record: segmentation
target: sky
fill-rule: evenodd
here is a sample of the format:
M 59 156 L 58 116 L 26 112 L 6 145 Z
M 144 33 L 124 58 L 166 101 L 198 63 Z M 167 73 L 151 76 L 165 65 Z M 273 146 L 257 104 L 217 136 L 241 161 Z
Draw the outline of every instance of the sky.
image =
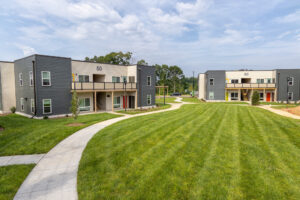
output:
M 88 57 L 104 55 L 113 51 L 133 52 L 132 62 L 136 63 L 139 59 L 145 59 L 150 65 L 159 64 L 176 65 L 182 68 L 186 76 L 191 76 L 193 71 L 197 74 L 210 70 L 300 68 L 300 0 L 294 0 L 105 0 L 1 0 L 0 7 L 0 60 L 11 61 L 35 53 L 48 55 L 69 57 L 80 60 Z

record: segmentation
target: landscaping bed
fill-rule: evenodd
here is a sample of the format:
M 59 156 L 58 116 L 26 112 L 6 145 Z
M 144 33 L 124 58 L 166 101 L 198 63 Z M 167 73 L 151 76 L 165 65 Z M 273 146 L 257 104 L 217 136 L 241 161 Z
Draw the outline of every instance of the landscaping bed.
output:
M 127 114 L 131 114 L 131 115 L 143 113 L 147 112 L 151 112 L 165 109 L 169 108 L 172 106 L 169 104 L 165 104 L 165 105 L 162 103 L 157 103 L 156 106 L 157 107 L 145 109 L 132 109 L 128 110 L 124 111 L 126 110 L 116 111 L 119 113 Z

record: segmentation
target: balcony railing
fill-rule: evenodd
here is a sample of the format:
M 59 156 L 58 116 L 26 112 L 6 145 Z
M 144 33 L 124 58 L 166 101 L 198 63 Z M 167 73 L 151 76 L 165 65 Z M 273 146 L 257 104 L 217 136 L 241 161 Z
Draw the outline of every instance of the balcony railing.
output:
M 226 88 L 276 88 L 276 84 L 274 83 L 226 83 Z
M 123 90 L 125 89 L 125 85 L 123 82 L 119 83 L 113 82 L 72 82 L 72 90 Z M 128 82 L 126 85 L 126 90 L 132 90 L 137 89 L 137 83 L 132 83 Z

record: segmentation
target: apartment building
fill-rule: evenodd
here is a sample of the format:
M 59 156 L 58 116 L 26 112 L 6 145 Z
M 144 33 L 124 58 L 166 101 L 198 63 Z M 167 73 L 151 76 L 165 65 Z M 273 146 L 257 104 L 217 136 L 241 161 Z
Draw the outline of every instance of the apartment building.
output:
M 254 91 L 258 92 L 260 96 L 260 100 L 266 102 L 274 102 L 285 101 L 296 102 L 300 100 L 300 69 L 277 69 L 275 70 L 234 70 L 230 71 L 220 70 L 210 70 L 204 73 L 199 74 L 199 99 L 203 99 L 207 101 L 250 101 Z
M 0 94 L 2 107 L 0 107 L 3 112 L 8 112 L 10 107 L 15 106 L 18 113 L 29 116 L 40 117 L 47 116 L 52 117 L 70 114 L 72 94 L 76 91 L 79 101 L 79 108 L 81 112 L 91 112 L 120 110 L 126 108 L 131 109 L 141 107 L 151 107 L 155 106 L 155 67 L 151 66 L 133 65 L 116 65 L 82 61 L 64 57 L 41 55 L 32 55 L 15 61 L 11 63 L 6 62 L 3 64 L 0 63 L 1 68 L 1 87 Z M 6 93 L 3 92 L 3 88 L 14 92 Z M 3 80 L 2 76 L 5 76 L 7 80 Z M 10 101 L 9 105 L 4 103 Z

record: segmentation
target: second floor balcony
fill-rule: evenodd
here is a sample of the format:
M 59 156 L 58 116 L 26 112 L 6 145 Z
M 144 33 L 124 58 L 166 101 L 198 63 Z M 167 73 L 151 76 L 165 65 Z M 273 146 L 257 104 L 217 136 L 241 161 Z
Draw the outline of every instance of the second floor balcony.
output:
M 276 84 L 274 83 L 226 83 L 226 86 L 224 86 L 228 89 L 233 88 L 238 88 L 236 89 L 240 88 L 253 89 L 257 89 L 255 88 L 259 89 L 261 88 L 262 89 L 274 89 L 276 88 Z
M 99 91 L 109 91 L 120 90 L 118 91 L 125 90 L 136 90 L 137 88 L 137 83 L 133 82 L 129 82 L 125 84 L 122 82 L 72 82 L 72 90 L 77 90 L 88 91 L 92 90 Z

